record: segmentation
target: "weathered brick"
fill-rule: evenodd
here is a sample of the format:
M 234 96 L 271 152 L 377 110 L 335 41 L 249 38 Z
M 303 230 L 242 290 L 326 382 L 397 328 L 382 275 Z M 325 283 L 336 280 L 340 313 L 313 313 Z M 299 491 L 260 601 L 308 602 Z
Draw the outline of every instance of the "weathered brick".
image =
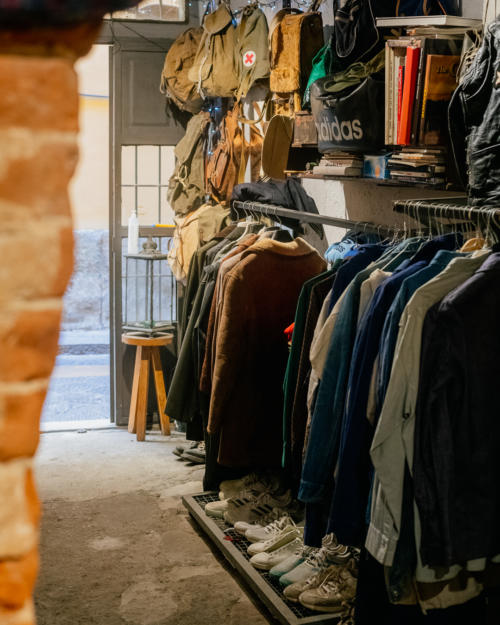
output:
M 20 215 L 20 210 L 26 214 L 26 219 L 31 219 L 48 215 L 70 215 L 70 207 L 67 187 L 75 169 L 78 158 L 78 148 L 76 142 L 66 142 L 42 144 L 36 152 L 28 158 L 21 156 L 10 160 L 0 173 L 0 199 L 16 205 L 8 211 L 8 204 L 4 210 L 0 203 L 0 213 L 3 225 L 8 227 L 9 222 L 19 223 Z M 58 167 L 53 167 L 56 162 Z
M 29 599 L 21 609 L 11 609 L 5 608 L 0 605 L 0 621 L 1 625 L 35 625 L 35 616 L 33 603 Z
M 39 422 L 41 412 L 46 395 L 46 389 L 26 394 L 0 395 L 0 461 L 6 461 L 21 457 L 30 457 L 34 455 L 39 441 Z
M 3 261 L 0 265 L 0 306 L 3 297 L 6 301 L 59 297 L 63 295 L 72 272 L 73 264 L 73 234 L 68 219 L 67 225 L 61 226 L 60 218 L 52 221 L 48 219 L 35 223 L 27 224 L 25 228 L 14 234 L 12 231 L 0 234 L 0 257 Z
M 45 57 L 61 57 L 73 60 L 78 57 L 86 55 L 97 37 L 102 27 L 102 20 L 95 20 L 64 28 L 45 27 L 9 30 L 4 28 L 0 31 L 0 54 L 18 54 Z
M 33 550 L 20 559 L 0 561 L 0 606 L 13 610 L 15 609 L 20 610 L 29 599 L 34 587 L 38 570 L 39 562 L 37 550 Z
M 38 524 L 40 509 L 39 501 L 34 486 L 30 460 L 23 458 L 0 463 L 0 500 L 2 504 L 0 508 L 0 560 L 14 559 L 25 556 L 29 552 L 36 548 L 38 541 Z
M 6 324 L 0 323 L 0 381 L 24 381 L 33 379 L 49 377 L 55 362 L 58 346 L 59 328 L 62 310 L 27 310 L 14 312 L 12 321 Z
M 58 58 L 41 58 L 25 56 L 0 55 L 0 120 L 0 127 L 27 127 L 41 129 L 76 131 L 78 127 L 78 99 L 76 74 L 71 61 Z M 52 164 L 57 168 L 57 163 Z

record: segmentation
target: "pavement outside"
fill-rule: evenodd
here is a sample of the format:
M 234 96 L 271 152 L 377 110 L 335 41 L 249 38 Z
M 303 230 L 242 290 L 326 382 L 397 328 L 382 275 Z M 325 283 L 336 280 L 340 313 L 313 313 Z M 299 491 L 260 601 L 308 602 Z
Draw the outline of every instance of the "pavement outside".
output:
M 60 346 L 47 397 L 42 415 L 41 426 L 42 431 L 103 427 L 110 426 L 110 374 L 109 331 L 62 331 L 60 337 Z
M 35 598 L 39 625 L 265 625 L 272 622 L 244 591 L 217 552 L 213 551 L 182 506 L 180 495 L 201 492 L 202 486 L 203 466 L 188 465 L 172 454 L 173 449 L 185 439 L 175 431 L 171 437 L 164 437 L 158 432 L 148 432 L 146 442 L 138 443 L 134 435 L 117 428 L 108 430 L 43 434 L 36 464 L 38 487 L 44 505 L 41 540 L 42 568 Z

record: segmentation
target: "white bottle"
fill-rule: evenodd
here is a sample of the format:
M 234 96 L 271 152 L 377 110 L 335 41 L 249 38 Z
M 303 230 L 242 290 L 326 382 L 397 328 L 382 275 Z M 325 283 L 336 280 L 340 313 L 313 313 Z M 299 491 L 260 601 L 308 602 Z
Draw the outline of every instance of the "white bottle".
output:
M 137 214 L 137 210 L 134 210 L 130 216 L 128 223 L 128 254 L 135 254 L 139 253 L 139 223 Z

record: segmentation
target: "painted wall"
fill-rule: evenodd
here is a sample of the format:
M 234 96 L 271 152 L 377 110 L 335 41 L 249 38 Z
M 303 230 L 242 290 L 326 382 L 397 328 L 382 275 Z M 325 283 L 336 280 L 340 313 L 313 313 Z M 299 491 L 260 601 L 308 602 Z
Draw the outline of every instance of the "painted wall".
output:
M 76 65 L 79 83 L 80 105 L 79 121 L 80 125 L 79 143 L 80 151 L 80 160 L 70 188 L 74 220 L 76 229 L 108 229 L 109 209 L 109 75 L 108 46 L 100 45 L 93 47 L 88 56 L 80 60 Z

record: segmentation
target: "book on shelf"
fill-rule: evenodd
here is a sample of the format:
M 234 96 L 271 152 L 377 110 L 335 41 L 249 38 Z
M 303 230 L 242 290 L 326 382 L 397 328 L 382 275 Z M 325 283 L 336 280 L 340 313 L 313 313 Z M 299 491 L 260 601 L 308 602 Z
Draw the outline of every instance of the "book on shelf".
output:
M 424 35 L 409 35 L 394 39 L 387 40 L 385 53 L 386 57 L 385 114 L 385 139 L 386 145 L 416 146 L 422 144 L 439 145 L 441 140 L 428 126 L 423 131 L 422 126 L 425 115 L 423 115 L 424 93 L 428 96 L 429 91 L 426 84 L 429 57 L 442 55 L 451 57 L 460 55 L 463 41 L 463 33 L 449 33 L 447 29 L 436 29 L 435 33 Z M 442 118 L 440 126 L 443 130 L 446 126 L 446 115 L 445 106 L 441 104 L 441 112 L 436 114 Z M 449 91 L 442 101 L 448 101 L 452 95 Z M 440 106 L 435 107 L 431 104 L 431 108 L 438 110 Z M 431 125 L 436 125 L 434 120 Z
M 387 145 L 392 145 L 397 143 L 399 126 L 398 121 L 400 118 L 402 103 L 404 75 L 406 58 L 406 47 L 411 44 L 411 38 L 402 38 L 394 40 L 388 40 L 386 43 L 386 67 L 385 72 L 386 76 L 385 95 L 385 141 Z
M 457 86 L 457 71 L 461 56 L 455 55 L 429 54 L 427 60 L 419 130 L 419 143 L 433 145 L 443 145 L 447 142 L 445 121 L 447 117 L 447 108 L 452 95 Z
M 405 161 L 401 161 L 389 160 L 388 162 L 391 172 L 397 170 L 404 171 L 410 174 L 413 172 L 415 172 L 445 173 L 446 169 L 445 165 L 439 165 L 424 163 L 410 163 Z
M 362 168 L 360 167 L 342 166 L 318 165 L 313 167 L 313 174 L 317 175 L 330 176 L 344 176 L 359 177 L 361 176 Z
M 406 58 L 401 56 L 402 57 L 397 57 L 397 92 L 396 90 L 397 98 L 397 112 L 395 128 L 395 132 L 396 142 L 399 143 L 400 130 L 403 95 L 403 88 L 405 72 Z
M 412 176 L 404 176 L 396 175 L 394 176 L 391 172 L 391 180 L 402 182 L 409 184 L 413 184 L 430 186 L 445 185 L 445 179 L 442 177 L 435 177 L 423 179 L 418 177 Z
M 402 89 L 401 108 L 401 112 L 399 122 L 398 144 L 403 145 L 409 144 L 411 139 L 411 130 L 413 114 L 413 110 L 418 70 L 418 66 L 420 57 L 420 47 L 414 46 L 408 46 L 406 50 L 406 61 L 405 68 L 404 85 Z

